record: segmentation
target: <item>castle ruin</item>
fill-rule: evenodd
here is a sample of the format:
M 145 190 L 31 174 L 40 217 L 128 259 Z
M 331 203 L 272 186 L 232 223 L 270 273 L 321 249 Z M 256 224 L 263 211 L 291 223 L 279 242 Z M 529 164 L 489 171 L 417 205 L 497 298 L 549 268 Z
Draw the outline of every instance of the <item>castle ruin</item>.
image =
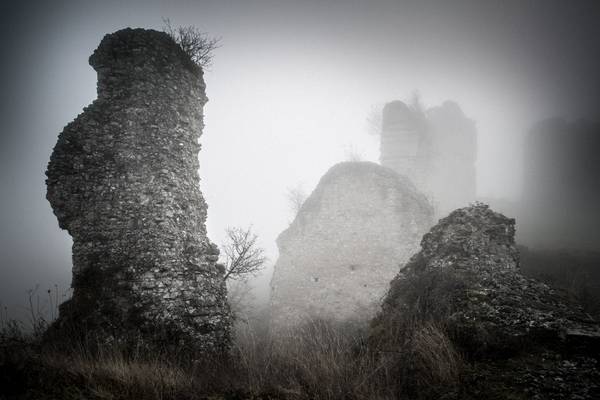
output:
M 385 354 L 401 353 L 406 343 L 427 332 L 424 348 L 437 355 L 457 351 L 460 357 L 455 367 L 466 361 L 470 367 L 462 370 L 461 383 L 469 382 L 456 398 L 518 398 L 527 392 L 527 398 L 564 398 L 597 399 L 600 392 L 598 364 L 595 358 L 600 341 L 600 327 L 573 294 L 523 275 L 520 266 L 520 254 L 515 242 L 515 220 L 494 211 L 481 202 L 455 210 L 436 224 L 422 239 L 421 248 L 392 280 L 380 312 L 371 324 L 370 341 Z M 433 391 L 429 381 L 424 386 L 421 381 L 413 380 L 405 396 L 419 395 L 425 398 L 444 398 L 443 393 Z M 435 363 L 412 362 L 409 368 L 428 372 L 439 365 L 439 358 L 433 358 Z M 444 391 L 451 392 L 451 387 L 444 387 Z
M 399 268 L 418 248 L 418 244 L 422 236 L 433 223 L 433 211 L 427 200 L 408 179 L 387 168 L 368 162 L 345 162 L 333 166 L 321 179 L 316 188 L 302 206 L 293 222 L 277 239 L 279 254 L 271 284 L 271 322 L 274 329 L 292 326 L 310 318 L 325 318 L 339 321 L 356 320 L 368 320 L 376 311 L 392 277 L 397 273 Z
M 463 207 L 475 200 L 476 190 L 475 162 L 476 158 L 476 130 L 474 122 L 467 118 L 456 103 L 447 101 L 441 106 L 423 110 L 408 106 L 399 100 L 385 104 L 382 114 L 382 127 L 380 149 L 380 161 L 382 165 L 408 177 L 427 196 L 434 206 L 436 216 L 440 217 L 457 208 Z
M 98 74 L 97 99 L 62 130 L 47 169 L 47 197 L 62 229 L 66 229 L 73 238 L 73 298 L 60 307 L 60 316 L 53 326 L 54 330 L 75 326 L 106 341 L 121 341 L 135 338 L 147 344 L 174 343 L 202 351 L 222 350 L 228 347 L 231 321 L 222 270 L 216 265 L 219 250 L 207 237 L 205 223 L 207 207 L 199 188 L 198 163 L 199 139 L 203 126 L 203 107 L 207 100 L 202 71 L 170 36 L 162 32 L 140 29 L 125 29 L 105 36 L 88 61 Z

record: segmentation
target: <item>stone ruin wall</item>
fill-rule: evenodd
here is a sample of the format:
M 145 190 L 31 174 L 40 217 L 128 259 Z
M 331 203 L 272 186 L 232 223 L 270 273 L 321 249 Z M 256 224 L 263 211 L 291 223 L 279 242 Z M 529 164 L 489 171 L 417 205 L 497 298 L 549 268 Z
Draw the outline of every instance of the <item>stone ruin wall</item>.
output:
M 410 178 L 421 192 L 426 194 L 435 207 L 436 217 L 441 217 L 453 210 L 467 205 L 476 199 L 476 173 L 475 169 L 476 153 L 476 131 L 474 122 L 466 117 L 456 103 L 447 101 L 442 106 L 430 108 L 422 114 L 413 110 L 400 101 L 394 101 L 385 105 L 383 112 L 380 151 L 380 163 Z
M 456 349 L 468 364 L 478 366 L 462 370 L 461 382 L 471 382 L 460 391 L 459 398 L 518 398 L 525 392 L 533 398 L 557 398 L 597 399 L 600 392 L 600 374 L 597 357 L 600 340 L 600 325 L 584 309 L 573 294 L 523 275 L 520 268 L 520 256 L 515 241 L 515 220 L 493 211 L 482 203 L 455 210 L 436 224 L 422 239 L 420 251 L 413 256 L 392 281 L 379 314 L 371 323 L 370 342 L 386 352 L 401 351 L 402 334 L 434 322 L 448 341 L 442 349 Z M 415 393 L 423 394 L 429 388 L 415 386 Z M 438 393 L 426 398 L 441 398 Z
M 292 224 L 278 237 L 279 254 L 271 284 L 271 322 L 274 329 L 295 325 L 307 318 L 324 318 L 338 320 L 367 320 L 373 316 L 378 308 L 382 297 L 389 287 L 389 282 L 400 268 L 417 249 L 422 236 L 432 224 L 433 211 L 425 197 L 419 193 L 411 182 L 391 170 L 370 162 L 345 162 L 332 167 L 322 178 L 317 187 L 305 202 Z
M 219 251 L 207 238 L 205 224 L 207 207 L 199 188 L 198 162 L 199 140 L 203 126 L 203 107 L 207 100 L 202 72 L 166 33 L 149 30 L 125 29 L 105 36 L 89 61 L 98 74 L 97 99 L 63 130 L 53 151 L 47 171 L 47 197 L 62 229 L 66 229 L 73 238 L 73 298 L 61 307 L 59 320 L 53 325 L 55 330 L 72 324 L 109 341 L 139 336 L 150 344 L 160 342 L 182 344 L 200 350 L 216 350 L 228 347 L 231 322 L 222 270 L 216 265 Z

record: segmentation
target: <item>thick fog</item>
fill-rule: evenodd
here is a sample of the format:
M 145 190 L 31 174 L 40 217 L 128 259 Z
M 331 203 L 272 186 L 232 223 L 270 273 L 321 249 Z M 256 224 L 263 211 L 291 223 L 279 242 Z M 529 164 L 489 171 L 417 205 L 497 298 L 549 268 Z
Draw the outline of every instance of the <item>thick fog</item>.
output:
M 596 2 L 522 1 L 474 1 L 305 1 L 129 1 L 18 2 L 1 5 L 2 96 L 1 179 L 0 301 L 13 316 L 26 306 L 27 290 L 39 284 L 41 296 L 56 283 L 64 291 L 71 282 L 70 237 L 60 229 L 45 198 L 44 171 L 59 132 L 95 98 L 96 74 L 86 61 L 105 34 L 127 26 L 162 29 L 164 16 L 176 25 L 193 25 L 221 39 L 211 69 L 205 72 L 208 98 L 200 159 L 201 189 L 209 205 L 207 225 L 210 239 L 219 245 L 224 239 L 226 226 L 253 226 L 271 262 L 258 284 L 264 287 L 277 256 L 276 237 L 294 219 L 286 192 L 299 186 L 309 193 L 332 164 L 354 157 L 378 162 L 379 140 L 368 121 L 388 100 L 408 100 L 417 90 L 425 107 L 436 106 L 449 99 L 458 103 L 468 117 L 476 121 L 478 133 L 477 196 L 511 202 L 520 201 L 524 182 L 523 162 L 526 134 L 536 122 L 551 117 L 595 119 L 600 101 L 600 45 L 600 7 Z

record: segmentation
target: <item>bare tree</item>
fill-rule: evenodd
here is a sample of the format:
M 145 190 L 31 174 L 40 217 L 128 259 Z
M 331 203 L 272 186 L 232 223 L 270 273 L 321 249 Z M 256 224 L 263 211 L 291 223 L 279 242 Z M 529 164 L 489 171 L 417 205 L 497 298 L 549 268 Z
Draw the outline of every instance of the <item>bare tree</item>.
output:
M 178 44 L 194 63 L 207 70 L 212 64 L 214 50 L 220 47 L 220 38 L 207 36 L 208 34 L 199 30 L 196 26 L 183 26 L 173 27 L 168 18 L 163 18 L 164 25 L 163 30 Z
M 288 201 L 289 205 L 294 217 L 298 214 L 307 197 L 306 192 L 301 184 L 298 184 L 294 187 L 288 188 L 286 193 L 286 197 Z
M 245 280 L 262 270 L 267 259 L 264 253 L 264 249 L 257 245 L 257 235 L 252 232 L 250 227 L 247 229 L 236 227 L 226 229 L 227 238 L 225 243 L 221 246 L 225 258 L 224 265 L 225 269 L 224 280 Z

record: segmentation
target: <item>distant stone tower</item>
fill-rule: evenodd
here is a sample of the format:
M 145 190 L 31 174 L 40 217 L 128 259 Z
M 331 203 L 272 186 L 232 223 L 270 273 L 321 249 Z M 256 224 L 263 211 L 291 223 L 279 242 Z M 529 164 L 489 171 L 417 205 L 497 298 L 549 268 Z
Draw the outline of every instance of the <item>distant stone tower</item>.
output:
M 423 112 L 413 110 L 400 101 L 394 101 L 385 105 L 383 110 L 380 155 L 381 164 L 394 170 L 412 180 L 419 190 L 426 194 L 434 206 L 436 215 L 440 217 L 457 208 L 463 207 L 475 200 L 476 182 L 475 170 L 476 152 L 476 129 L 473 121 L 466 118 L 458 105 L 448 101 L 439 107 L 435 107 Z
M 198 164 L 199 139 L 203 125 L 203 107 L 206 101 L 203 73 L 166 33 L 149 30 L 125 29 L 105 36 L 89 61 L 98 74 L 98 98 L 62 130 L 47 169 L 47 197 L 62 229 L 66 229 L 73 238 L 73 298 L 61 307 L 60 316 L 51 331 L 77 327 L 106 341 L 126 341 L 133 339 L 149 345 L 181 345 L 201 351 L 220 351 L 228 348 L 231 322 L 222 270 L 216 265 L 219 251 L 207 238 L 205 224 L 207 207 L 199 188 Z
M 407 178 L 399 175 L 392 170 L 369 162 L 346 162 L 335 165 L 322 178 L 314 191 L 302 206 L 292 224 L 278 238 L 279 255 L 271 283 L 271 297 L 272 327 L 276 329 L 294 325 L 308 318 L 322 318 L 338 320 L 367 320 L 373 316 L 389 286 L 390 279 L 397 274 L 400 267 L 418 247 L 421 237 L 433 223 L 433 211 L 426 199 Z
M 381 165 L 392 169 L 411 179 L 414 184 L 421 188 L 421 190 L 425 189 L 425 177 L 427 172 L 428 162 L 427 142 L 428 138 L 418 117 L 412 110 L 401 101 L 393 101 L 384 106 L 382 118 L 382 129 L 380 149 L 380 159 Z

